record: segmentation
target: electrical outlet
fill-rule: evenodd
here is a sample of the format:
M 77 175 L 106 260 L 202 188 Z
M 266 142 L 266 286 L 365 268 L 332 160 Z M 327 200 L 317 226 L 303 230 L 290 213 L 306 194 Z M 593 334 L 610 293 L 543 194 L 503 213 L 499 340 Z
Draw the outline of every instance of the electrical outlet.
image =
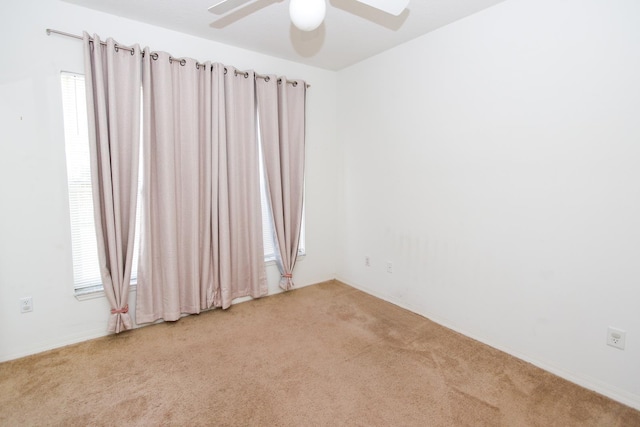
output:
M 21 313 L 25 313 L 33 311 L 33 304 L 32 297 L 23 297 L 25 298 L 20 298 L 20 309 Z
M 392 274 L 393 272 L 393 266 L 392 262 L 387 262 L 386 267 L 387 265 L 387 273 Z
M 371 266 L 370 262 L 370 258 L 369 256 L 365 256 L 364 260 L 365 264 L 366 267 L 370 267 Z
M 609 327 L 607 334 L 607 344 L 614 347 L 624 350 L 625 346 L 626 336 L 626 332 L 617 328 Z

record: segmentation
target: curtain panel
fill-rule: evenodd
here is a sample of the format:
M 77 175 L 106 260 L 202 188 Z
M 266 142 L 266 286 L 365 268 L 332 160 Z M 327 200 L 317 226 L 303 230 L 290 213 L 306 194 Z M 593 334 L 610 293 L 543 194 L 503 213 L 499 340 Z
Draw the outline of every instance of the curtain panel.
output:
M 92 39 L 85 31 L 83 38 L 86 79 L 92 187 L 99 262 L 104 291 L 111 307 L 111 315 L 108 322 L 108 332 L 117 332 L 133 327 L 128 312 L 128 299 L 135 231 L 140 133 L 140 96 L 141 74 L 140 50 L 137 45 L 130 47 L 131 51 L 119 49 L 113 39 L 109 38 L 103 46 L 97 34 Z
M 294 288 L 293 271 L 296 263 L 301 233 L 303 214 L 305 147 L 305 109 L 306 83 L 296 81 L 288 83 L 285 77 L 279 79 L 271 75 L 268 79 L 256 79 L 258 109 L 267 191 L 272 216 L 276 246 L 276 261 L 281 274 L 280 287 L 285 290 Z
M 241 72 L 232 67 L 216 64 L 213 68 L 213 72 L 223 84 L 217 84 L 213 92 L 217 94 L 215 113 L 219 119 L 217 131 L 214 127 L 214 146 L 218 146 L 217 218 L 213 219 L 217 227 L 218 241 L 215 267 L 218 291 L 214 296 L 214 305 L 227 309 L 234 298 L 245 296 L 259 297 L 267 295 L 267 286 L 262 235 L 262 223 L 260 194 L 259 153 L 256 124 L 255 77 L 254 72 Z
M 173 60 L 164 52 L 151 52 L 146 48 L 143 62 L 143 109 L 144 113 L 142 222 L 137 292 L 137 319 L 139 323 L 151 322 L 159 319 L 176 320 L 184 313 L 193 314 L 212 307 L 228 308 L 234 298 L 245 296 L 260 297 L 267 294 L 266 276 L 262 250 L 262 234 L 258 166 L 258 146 L 255 130 L 255 91 L 252 73 L 237 73 L 234 68 L 208 63 L 200 64 L 192 59 Z

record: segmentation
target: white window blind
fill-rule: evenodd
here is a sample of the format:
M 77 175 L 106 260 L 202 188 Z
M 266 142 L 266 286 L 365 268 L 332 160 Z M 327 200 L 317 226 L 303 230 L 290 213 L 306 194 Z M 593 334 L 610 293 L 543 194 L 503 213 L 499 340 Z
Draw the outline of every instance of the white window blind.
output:
M 63 72 L 61 76 L 67 168 L 73 259 L 74 283 L 76 289 L 88 288 L 101 286 L 94 222 L 90 168 L 90 157 L 89 150 L 84 78 L 80 75 Z
M 73 259 L 74 285 L 77 292 L 98 290 L 102 289 L 102 282 L 99 268 L 92 195 L 88 133 L 88 126 L 86 105 L 84 76 L 77 74 L 62 72 L 61 78 L 68 184 Z M 136 235 L 134 249 L 131 281 L 135 284 L 137 277 L 138 251 L 138 238 L 140 219 L 139 203 L 136 215 Z M 141 179 L 138 181 L 138 197 L 140 197 Z
M 61 78 L 66 153 L 73 257 L 74 285 L 77 293 L 97 291 L 102 289 L 95 232 L 90 167 L 90 161 L 84 75 L 62 72 Z M 264 179 L 262 156 L 260 156 L 261 198 L 262 209 L 263 241 L 265 261 L 275 260 L 275 248 L 272 224 Z M 136 281 L 137 272 L 140 222 L 140 202 L 136 214 L 136 243 L 134 247 L 132 273 L 132 284 Z M 304 256 L 304 218 L 299 253 Z M 140 201 L 141 181 L 142 174 L 139 174 L 139 199 Z

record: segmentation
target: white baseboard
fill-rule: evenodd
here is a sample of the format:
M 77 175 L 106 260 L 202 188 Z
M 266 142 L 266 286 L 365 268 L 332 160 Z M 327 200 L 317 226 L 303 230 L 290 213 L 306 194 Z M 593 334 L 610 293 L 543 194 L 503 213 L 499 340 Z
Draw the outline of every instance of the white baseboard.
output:
M 635 409 L 640 410 L 640 396 L 590 377 L 586 375 L 577 375 L 566 370 L 551 363 L 528 356 L 503 345 L 497 344 L 489 340 L 484 337 L 475 335 L 467 331 L 453 325 L 447 320 L 419 310 L 409 304 L 404 303 L 387 294 L 374 291 L 368 288 L 339 277 L 336 280 L 376 297 L 424 317 L 436 323 L 510 355 L 527 362 L 564 379 L 612 399 Z
M 108 335 L 105 324 L 105 328 L 101 330 L 90 331 L 82 334 L 66 336 L 61 339 L 56 337 L 55 341 L 46 342 L 19 352 L 2 355 L 0 357 L 0 362 L 4 362 L 32 355 L 59 348 L 102 337 Z
M 105 320 L 104 329 L 86 331 L 81 334 L 70 335 L 65 337 L 60 338 L 56 336 L 55 340 L 47 341 L 14 353 L 0 354 L 0 362 L 4 362 L 40 353 L 51 350 L 110 335 L 106 329 L 107 325 Z M 276 281 L 268 290 L 268 296 L 275 295 L 284 292 L 279 286 Z M 80 298 L 81 300 L 99 298 L 105 298 L 104 292 L 98 292 L 88 296 L 84 296 Z M 133 329 L 135 329 L 163 322 L 162 319 L 152 323 L 140 324 L 133 322 Z M 248 295 L 247 297 L 236 298 L 232 302 L 233 305 L 248 301 L 254 299 Z M 301 288 L 315 284 L 316 283 L 306 283 L 302 284 L 296 284 L 296 289 Z M 189 316 L 185 313 L 182 317 Z

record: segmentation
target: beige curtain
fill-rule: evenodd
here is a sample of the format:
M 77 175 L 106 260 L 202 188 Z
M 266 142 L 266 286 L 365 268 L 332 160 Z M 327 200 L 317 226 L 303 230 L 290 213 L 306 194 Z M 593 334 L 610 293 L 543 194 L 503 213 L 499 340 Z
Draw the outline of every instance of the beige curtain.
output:
M 159 319 L 176 320 L 184 313 L 198 313 L 206 306 L 201 299 L 201 291 L 212 294 L 211 257 L 206 251 L 211 247 L 211 234 L 209 226 L 211 219 L 211 194 L 210 185 L 211 167 L 207 155 L 209 148 L 206 130 L 210 125 L 211 118 L 203 107 L 210 103 L 210 91 L 206 91 L 207 82 L 194 60 L 172 61 L 165 52 L 152 53 L 146 48 L 143 63 L 143 183 L 141 213 L 141 235 L 137 293 L 137 322 L 144 323 Z
M 259 297 L 267 294 L 267 287 L 262 238 L 262 224 L 260 194 L 259 159 L 259 151 L 256 130 L 255 76 L 253 72 L 241 72 L 231 67 L 224 67 L 218 64 L 213 68 L 213 75 L 216 83 L 213 87 L 215 100 L 213 114 L 219 119 L 214 132 L 213 146 L 217 148 L 218 156 L 212 160 L 217 163 L 217 218 L 214 217 L 214 227 L 217 227 L 217 245 L 214 266 L 216 277 L 216 286 L 215 305 L 227 309 L 234 298 L 245 296 Z
M 276 240 L 276 260 L 281 274 L 280 287 L 286 291 L 294 287 L 292 275 L 296 262 L 301 232 L 303 209 L 305 146 L 305 107 L 306 85 L 303 81 L 287 82 L 286 78 L 279 79 L 269 75 L 269 79 L 256 79 L 259 120 L 267 186 Z
M 165 52 L 152 53 L 146 48 L 143 64 L 143 109 L 144 113 L 142 225 L 137 294 L 137 319 L 139 323 L 151 322 L 158 319 L 177 320 L 182 314 L 199 312 L 212 306 L 229 307 L 233 298 L 244 296 L 261 297 L 267 292 L 261 241 L 260 206 L 257 145 L 255 131 L 255 92 L 250 78 L 217 64 L 199 64 L 192 59 L 172 60 Z
M 92 182 L 95 221 L 100 269 L 105 293 L 112 309 L 108 324 L 108 331 L 117 333 L 132 327 L 128 309 L 128 299 L 134 242 L 140 131 L 139 124 L 141 72 L 140 51 L 136 44 L 131 51 L 119 48 L 111 38 L 107 40 L 106 45 L 102 45 L 98 35 L 93 35 L 93 42 L 85 31 L 83 38 L 84 48 Z

